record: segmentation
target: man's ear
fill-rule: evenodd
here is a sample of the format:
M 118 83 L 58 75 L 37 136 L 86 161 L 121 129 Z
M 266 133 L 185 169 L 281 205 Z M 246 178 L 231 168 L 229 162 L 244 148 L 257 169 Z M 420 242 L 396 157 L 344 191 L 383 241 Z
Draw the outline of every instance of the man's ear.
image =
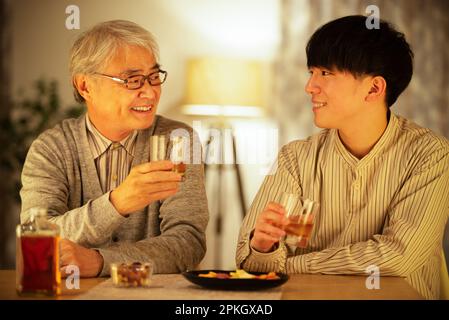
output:
M 365 98 L 365 101 L 370 102 L 376 101 L 380 99 L 385 101 L 386 89 L 387 85 L 385 79 L 380 76 L 376 76 L 371 79 L 370 80 L 370 85 L 369 90 Z
M 73 82 L 78 91 L 78 92 L 86 101 L 90 101 L 91 97 L 90 89 L 91 85 L 91 82 L 87 75 L 83 74 L 78 74 L 74 77 Z

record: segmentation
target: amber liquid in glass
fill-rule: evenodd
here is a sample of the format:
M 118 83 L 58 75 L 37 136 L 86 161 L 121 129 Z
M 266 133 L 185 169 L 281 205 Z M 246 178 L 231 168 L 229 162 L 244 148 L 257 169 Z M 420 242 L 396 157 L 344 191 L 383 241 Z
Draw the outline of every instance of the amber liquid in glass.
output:
M 307 216 L 293 216 L 289 217 L 289 224 L 285 228 L 285 232 L 290 235 L 297 237 L 297 241 L 295 245 L 298 247 L 305 248 L 311 235 L 313 229 L 314 223 L 312 214 Z
M 285 228 L 286 233 L 289 234 L 294 235 L 299 237 L 300 236 L 307 239 L 310 237 L 313 227 L 313 223 L 307 223 L 289 222 L 289 223 Z
M 59 243 L 59 236 L 29 235 L 24 235 L 20 238 L 21 252 L 21 267 L 19 269 L 21 280 L 19 290 L 19 294 L 38 293 L 49 295 L 53 295 L 60 294 L 60 277 L 58 249 Z
M 186 164 L 185 164 L 182 162 L 174 164 L 173 171 L 181 175 L 182 176 L 184 176 L 186 169 Z

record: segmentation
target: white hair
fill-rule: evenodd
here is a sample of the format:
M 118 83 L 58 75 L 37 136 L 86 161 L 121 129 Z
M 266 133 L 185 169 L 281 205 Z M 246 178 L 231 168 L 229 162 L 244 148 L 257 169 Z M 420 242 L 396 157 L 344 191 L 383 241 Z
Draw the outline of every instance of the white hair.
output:
M 91 28 L 80 35 L 73 45 L 70 54 L 70 61 L 69 66 L 74 92 L 75 100 L 79 102 L 84 102 L 84 98 L 79 94 L 74 81 L 76 74 L 92 74 L 99 71 L 101 67 L 108 63 L 110 59 L 114 57 L 118 49 L 124 45 L 134 45 L 142 47 L 152 52 L 157 61 L 159 58 L 159 51 L 157 43 L 153 35 L 148 31 L 137 24 L 126 20 L 113 20 L 100 23 Z

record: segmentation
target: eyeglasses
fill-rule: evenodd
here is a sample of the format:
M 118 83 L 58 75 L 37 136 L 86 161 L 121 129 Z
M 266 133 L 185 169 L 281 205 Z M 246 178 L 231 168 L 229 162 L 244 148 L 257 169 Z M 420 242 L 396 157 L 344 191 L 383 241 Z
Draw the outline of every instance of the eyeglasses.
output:
M 144 75 L 134 75 L 123 79 L 116 77 L 100 73 L 94 73 L 108 78 L 119 83 L 124 84 L 127 89 L 133 90 L 140 89 L 144 84 L 146 79 L 151 86 L 159 86 L 164 83 L 167 77 L 167 72 L 163 70 L 159 70 L 146 76 Z

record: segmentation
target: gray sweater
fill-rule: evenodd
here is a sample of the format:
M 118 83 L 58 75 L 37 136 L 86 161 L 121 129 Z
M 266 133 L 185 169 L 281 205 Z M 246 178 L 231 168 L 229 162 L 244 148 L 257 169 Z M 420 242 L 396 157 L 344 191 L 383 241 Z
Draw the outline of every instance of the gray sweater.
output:
M 203 258 L 206 250 L 205 231 L 208 221 L 208 213 L 207 200 L 204 185 L 204 173 L 202 164 L 189 164 L 179 191 L 174 195 L 163 201 L 155 201 L 142 210 L 126 218 L 119 214 L 109 200 L 109 192 L 103 194 L 93 158 L 88 144 L 86 123 L 84 115 L 76 119 L 68 119 L 41 134 L 32 144 L 28 153 L 22 173 L 22 188 L 20 193 L 22 201 L 21 222 L 26 221 L 29 217 L 29 210 L 34 207 L 46 207 L 51 221 L 60 226 L 62 238 L 68 239 L 88 248 L 96 248 L 105 259 L 101 276 L 109 275 L 110 262 L 149 261 L 153 263 L 154 273 L 175 273 L 194 268 Z M 147 162 L 149 158 L 149 136 L 157 134 L 169 134 L 172 130 L 181 128 L 188 131 L 192 137 L 192 129 L 183 123 L 156 116 L 153 125 L 149 128 L 138 132 L 135 150 L 135 155 L 132 166 Z M 198 142 L 194 147 L 191 140 L 191 151 L 201 152 Z

